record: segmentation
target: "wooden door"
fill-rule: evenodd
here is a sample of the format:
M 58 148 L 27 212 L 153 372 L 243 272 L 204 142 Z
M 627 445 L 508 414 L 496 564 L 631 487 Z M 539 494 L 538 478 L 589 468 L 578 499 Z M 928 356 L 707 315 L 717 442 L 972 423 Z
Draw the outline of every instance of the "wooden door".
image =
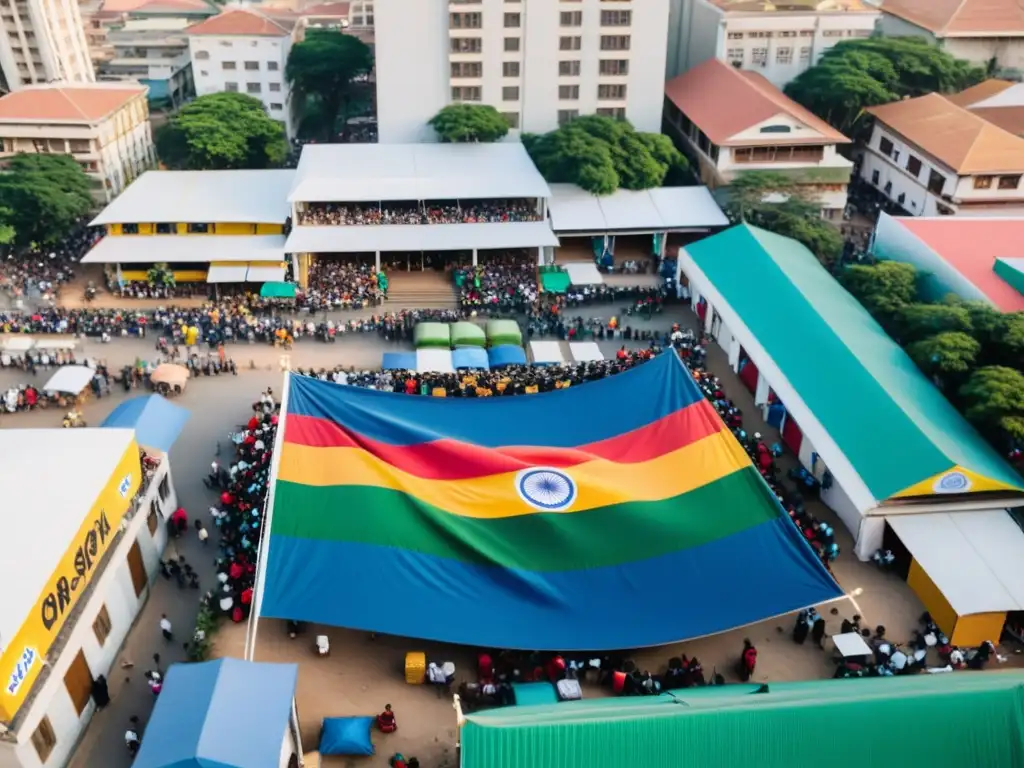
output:
M 127 559 L 134 589 L 136 596 L 140 597 L 148 585 L 148 580 L 139 544 L 137 540 L 132 546 L 128 554 Z
M 81 649 L 74 659 L 64 678 L 64 683 L 79 716 L 87 705 L 91 695 L 92 679 L 92 673 Z

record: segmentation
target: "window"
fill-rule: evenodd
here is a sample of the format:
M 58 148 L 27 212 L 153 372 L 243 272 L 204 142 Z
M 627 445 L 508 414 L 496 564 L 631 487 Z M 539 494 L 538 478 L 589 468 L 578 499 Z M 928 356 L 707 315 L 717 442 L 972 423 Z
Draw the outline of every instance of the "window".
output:
M 281 92 L 281 84 L 272 82 L 273 83 L 269 83 L 269 92 Z
M 629 69 L 629 60 L 625 59 L 603 60 L 599 61 L 599 74 L 615 76 L 620 75 L 628 75 Z
M 278 62 L 274 61 L 267 61 L 267 71 L 278 71 L 279 67 Z
M 973 180 L 973 189 L 991 189 L 994 178 L 993 176 L 976 176 Z
M 783 38 L 794 37 L 798 34 L 794 31 L 778 31 L 778 37 Z
M 630 50 L 630 36 L 626 35 L 614 35 L 610 36 L 602 35 L 600 41 L 600 50 Z
M 801 47 L 799 55 L 800 63 L 809 63 L 811 56 L 811 47 L 805 46 L 806 47 Z
M 210 58 L 210 54 L 208 51 L 200 50 L 196 51 L 195 58 L 199 60 L 206 60 Z
M 730 64 L 742 64 L 745 56 L 745 51 L 741 48 L 731 48 L 727 50 L 727 59 Z
M 625 100 L 626 96 L 627 86 L 623 84 L 600 84 L 598 87 L 598 100 Z
M 103 646 L 111 631 L 112 625 L 106 605 L 102 605 L 92 626 L 94 634 L 100 646 Z
M 726 35 L 728 40 L 742 40 L 744 37 L 743 33 L 730 32 Z
M 252 94 L 256 94 L 261 93 L 261 84 L 258 82 L 248 82 L 246 85 L 246 89 L 247 93 Z
M 1003 190 L 1008 190 L 1017 189 L 1021 179 L 1021 175 L 1017 174 L 1018 175 L 1008 175 L 1000 176 L 998 180 L 998 189 Z
M 582 11 L 564 11 L 560 13 L 560 25 L 564 27 L 578 27 L 582 25 Z
M 229 81 L 225 83 L 225 92 L 238 92 L 238 83 Z
M 559 50 L 564 51 L 575 51 L 581 49 L 581 37 L 577 36 L 564 36 L 559 38 Z
M 451 97 L 453 101 L 481 101 L 481 88 L 477 86 L 456 86 L 451 88 Z
M 922 163 L 920 159 L 910 154 L 907 160 L 906 170 L 915 178 L 921 173 Z
M 279 103 L 271 103 L 269 108 L 273 111 L 282 111 L 283 109 L 283 105 Z
M 504 40 L 504 52 L 518 52 L 520 49 L 520 38 L 516 37 L 506 37 Z
M 259 71 L 260 67 L 258 61 L 245 61 L 244 64 L 244 69 L 248 71 Z
M 156 535 L 160 522 L 159 504 L 157 499 L 153 499 L 151 503 L 150 511 L 147 517 L 147 525 L 150 534 L 154 536 Z
M 450 23 L 449 25 L 451 29 L 478 29 L 482 27 L 482 13 L 470 12 L 468 13 L 451 13 L 449 16 Z
M 825 30 L 821 33 L 823 37 L 828 37 L 832 38 L 837 37 L 843 37 L 843 30 Z
M 877 187 L 879 183 L 880 179 L 880 174 L 879 170 L 872 170 L 871 183 Z
M 747 34 L 747 37 L 753 39 L 770 39 L 772 36 L 772 32 L 765 32 L 761 31 L 759 32 L 751 32 Z
M 801 30 L 798 34 L 799 37 L 804 38 L 811 38 L 815 35 L 813 30 Z
M 578 85 L 560 85 L 559 87 L 558 96 L 560 100 L 579 100 L 579 93 L 580 89 Z
M 937 195 L 941 195 L 945 184 L 946 178 L 941 174 L 933 170 L 929 174 L 928 188 L 930 192 Z
M 502 101 L 518 101 L 519 99 L 520 90 L 518 86 L 506 86 L 502 88 Z
M 480 38 L 452 38 L 450 51 L 454 53 L 480 53 L 482 50 L 482 43 Z
M 200 75 L 203 76 L 208 76 L 209 73 L 208 70 L 200 70 Z
M 38 755 L 40 762 L 45 763 L 49 757 L 56 743 L 56 736 L 48 717 L 44 716 L 35 730 L 32 734 L 31 741 Z
M 233 47 L 233 43 L 231 41 L 227 41 L 221 40 L 223 41 L 219 41 L 219 45 L 223 47 Z
M 581 65 L 579 60 L 568 60 L 559 62 L 559 76 L 580 76 Z
M 502 115 L 508 124 L 510 128 L 515 129 L 519 128 L 519 112 L 503 112 Z
M 520 77 L 520 62 L 514 61 L 505 61 L 502 66 L 504 77 Z
M 889 139 L 883 136 L 880 140 L 879 145 L 879 149 L 881 153 L 887 156 L 892 156 L 894 148 L 893 142 Z
M 482 77 L 482 62 L 452 62 L 450 66 L 452 78 L 478 78 Z
M 751 62 L 755 65 L 766 65 L 767 61 L 768 49 L 763 47 L 759 47 L 757 48 L 753 48 L 751 52 Z
M 789 64 L 792 62 L 793 54 L 793 49 L 790 47 L 779 47 L 776 51 L 776 64 Z
M 232 71 L 237 69 L 236 62 L 232 61 L 223 61 L 222 64 L 222 70 L 230 70 Z
M 170 493 L 169 476 L 165 474 L 158 487 L 158 494 L 162 500 L 166 501 Z M 204 223 L 190 223 L 188 226 L 189 233 L 207 233 L 209 230 L 209 225 Z
M 521 15 L 518 13 L 504 13 L 504 28 L 520 28 L 521 24 Z
M 616 119 L 625 119 L 626 115 L 626 111 L 625 108 L 619 107 L 613 108 L 598 108 L 595 113 L 600 116 Z
M 627 10 L 609 10 L 601 12 L 601 26 L 631 26 L 631 11 Z
M 574 109 L 568 110 L 558 110 L 558 125 L 564 125 L 579 117 L 579 111 Z

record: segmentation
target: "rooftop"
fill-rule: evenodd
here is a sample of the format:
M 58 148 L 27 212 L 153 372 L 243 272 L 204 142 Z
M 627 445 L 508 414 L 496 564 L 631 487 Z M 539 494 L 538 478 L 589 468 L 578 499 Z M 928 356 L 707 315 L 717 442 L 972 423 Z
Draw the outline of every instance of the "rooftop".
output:
M 467 144 L 436 143 L 432 144 L 306 144 L 303 149 L 288 202 L 337 202 L 528 198 L 548 198 L 551 191 L 520 142 L 510 142 Z
M 1019 136 L 1024 136 L 1024 84 L 990 78 L 955 95 L 947 96 L 949 100 L 1002 129 Z
M 290 214 L 286 197 L 296 171 L 289 169 L 265 170 L 169 171 L 151 170 L 139 177 L 92 221 L 90 225 L 151 222 L 208 223 L 213 222 L 283 224 Z
M 882 10 L 941 37 L 986 37 L 999 38 L 1024 36 L 1024 5 L 1018 0 L 884 0 Z
M 232 8 L 188 28 L 188 34 L 194 36 L 252 36 L 275 37 L 290 36 L 297 20 L 296 16 L 280 12 L 271 14 L 255 8 Z
M 447 251 L 480 249 L 533 248 L 558 245 L 559 241 L 546 221 L 530 222 L 477 223 L 465 224 L 333 226 L 297 226 L 292 229 L 284 249 L 288 253 L 357 253 L 419 251 Z
M 285 235 L 187 235 L 109 236 L 102 239 L 82 258 L 81 263 L 124 264 L 145 264 L 162 262 L 206 264 L 212 262 L 239 262 L 244 267 L 247 262 L 284 262 Z
M 849 139 L 788 97 L 758 73 L 740 70 L 717 59 L 711 59 L 668 82 L 665 90 L 667 98 L 717 146 L 768 144 L 784 145 L 827 142 L 834 143 L 849 143 Z M 786 134 L 768 133 L 761 139 L 734 139 L 737 135 L 781 114 L 806 126 L 806 131 Z
M 133 429 L 0 429 L 0 487 L 4 487 L 4 502 L 0 507 L 0 583 L 4 584 L 4 597 L 0 605 L 0 649 L 11 642 L 40 597 L 134 437 Z
M 964 175 L 1024 171 L 1024 139 L 997 126 L 941 95 L 933 93 L 920 97 L 867 108 L 867 112 L 909 141 L 956 172 Z
M 326 2 L 310 6 L 303 9 L 298 14 L 303 17 L 321 17 L 348 18 L 350 14 L 350 2 Z
M 621 189 L 608 196 L 598 197 L 572 184 L 552 184 L 549 208 L 553 230 L 564 234 L 585 232 L 598 233 L 621 231 L 662 231 L 719 227 L 727 226 L 729 222 L 706 187 L 670 187 L 636 191 Z
M 879 9 L 859 0 L 711 0 L 713 4 L 726 11 L 741 12 L 782 12 L 787 13 L 802 12 L 833 13 L 856 12 L 868 12 L 877 13 Z
M 139 84 L 122 84 L 95 83 L 69 86 L 47 84 L 41 85 L 30 85 L 0 98 L 0 122 L 51 122 L 96 124 L 123 107 L 133 99 L 147 92 L 147 87 Z
M 218 12 L 216 6 L 203 0 L 104 0 L 100 12 L 105 15 L 124 13 L 147 13 L 162 14 L 185 13 L 190 15 L 205 14 L 213 15 Z

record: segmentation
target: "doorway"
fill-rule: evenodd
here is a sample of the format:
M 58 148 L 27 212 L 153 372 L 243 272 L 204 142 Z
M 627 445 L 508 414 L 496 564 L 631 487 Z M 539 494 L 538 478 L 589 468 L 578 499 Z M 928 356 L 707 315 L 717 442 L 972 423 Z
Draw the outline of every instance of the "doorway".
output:
M 91 695 L 93 676 L 81 649 L 76 656 L 64 677 L 64 684 L 79 717 L 88 703 Z
M 139 544 L 137 540 L 133 544 L 127 556 L 127 560 L 136 597 L 141 597 L 143 593 L 148 585 L 148 580 Z

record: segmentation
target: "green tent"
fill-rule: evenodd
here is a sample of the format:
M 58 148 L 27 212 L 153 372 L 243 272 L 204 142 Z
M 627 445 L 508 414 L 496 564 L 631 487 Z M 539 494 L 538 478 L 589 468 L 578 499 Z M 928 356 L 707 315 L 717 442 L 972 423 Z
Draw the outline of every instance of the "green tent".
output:
M 515 320 L 503 319 L 492 319 L 487 321 L 486 328 L 487 345 L 492 347 L 503 345 L 522 346 L 522 332 L 518 324 Z
M 568 273 L 562 270 L 556 271 L 546 271 L 541 273 L 541 287 L 544 292 L 549 293 L 561 294 L 566 292 L 570 284 L 570 277 Z
M 421 322 L 416 325 L 414 331 L 414 345 L 417 349 L 426 348 L 432 348 L 449 349 L 451 344 L 450 339 L 450 333 L 447 324 L 434 322 Z
M 296 296 L 296 287 L 294 283 L 280 282 L 268 282 L 263 284 L 260 290 L 260 296 L 264 298 L 277 298 L 294 299 Z
M 466 321 L 462 321 L 451 324 L 450 328 L 450 341 L 452 347 L 469 346 L 486 347 L 486 339 L 484 330 L 474 323 Z

